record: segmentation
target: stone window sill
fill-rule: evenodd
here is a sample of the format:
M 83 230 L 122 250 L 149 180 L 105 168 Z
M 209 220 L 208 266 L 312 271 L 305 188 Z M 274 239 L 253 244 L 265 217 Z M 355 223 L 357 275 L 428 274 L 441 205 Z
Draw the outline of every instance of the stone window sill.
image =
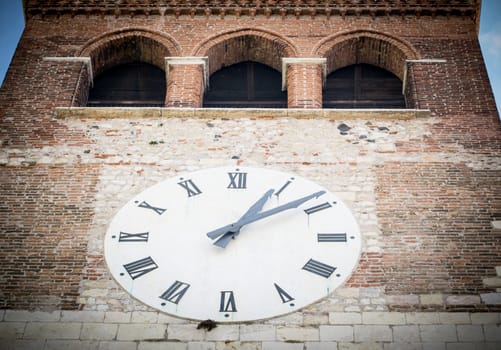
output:
M 72 118 L 184 118 L 205 118 L 209 119 L 216 118 L 251 118 L 262 119 L 285 118 L 310 119 L 322 118 L 336 120 L 359 119 L 400 120 L 406 120 L 418 118 L 426 118 L 430 116 L 430 110 L 420 109 L 264 109 L 242 108 L 168 108 L 146 107 L 58 107 L 56 110 L 56 117 L 61 119 Z

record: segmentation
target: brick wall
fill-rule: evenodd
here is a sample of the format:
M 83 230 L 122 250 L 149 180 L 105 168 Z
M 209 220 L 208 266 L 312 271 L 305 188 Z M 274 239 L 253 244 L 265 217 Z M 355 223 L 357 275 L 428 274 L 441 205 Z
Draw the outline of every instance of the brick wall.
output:
M 92 165 L 68 167 L 60 166 L 35 165 L 26 160 L 21 167 L 3 167 L 0 176 L 0 193 L 2 200 L 0 215 L 2 227 L 0 264 L 3 266 L 0 281 L 2 285 L 2 307 L 49 309 L 57 308 L 66 309 L 74 309 L 77 301 L 79 288 L 87 257 L 87 236 L 94 213 L 91 204 L 95 194 L 94 190 L 98 168 Z

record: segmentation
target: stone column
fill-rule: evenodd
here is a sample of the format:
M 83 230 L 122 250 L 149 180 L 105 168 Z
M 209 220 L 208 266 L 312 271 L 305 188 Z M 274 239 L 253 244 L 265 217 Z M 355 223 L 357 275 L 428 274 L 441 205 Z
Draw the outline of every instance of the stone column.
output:
M 208 57 L 165 57 L 166 65 L 165 73 L 166 71 L 167 90 L 165 103 L 166 107 L 194 108 L 198 108 L 202 107 L 203 93 L 208 81 L 207 73 L 208 61 Z
M 326 70 L 326 58 L 282 58 L 282 89 L 288 91 L 288 108 L 307 108 L 311 109 L 318 108 L 322 108 L 322 88 Z

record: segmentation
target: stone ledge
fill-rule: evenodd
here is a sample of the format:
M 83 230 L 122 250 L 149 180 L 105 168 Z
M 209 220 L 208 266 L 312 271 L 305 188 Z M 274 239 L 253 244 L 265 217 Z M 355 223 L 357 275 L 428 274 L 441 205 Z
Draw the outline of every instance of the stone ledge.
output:
M 55 114 L 56 118 L 60 119 L 77 118 L 101 118 L 105 119 L 118 118 L 192 118 L 203 119 L 226 118 L 245 118 L 268 119 L 283 118 L 306 119 L 315 119 L 322 118 L 336 120 L 365 119 L 394 120 L 406 120 L 430 117 L 431 113 L 430 110 L 415 109 L 264 109 L 242 108 L 168 108 L 146 107 L 57 107 Z

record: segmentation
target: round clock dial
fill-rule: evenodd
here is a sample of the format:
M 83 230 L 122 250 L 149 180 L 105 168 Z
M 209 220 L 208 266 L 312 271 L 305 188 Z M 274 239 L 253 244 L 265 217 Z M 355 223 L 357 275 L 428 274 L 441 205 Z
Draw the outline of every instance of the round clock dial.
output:
M 310 304 L 330 294 L 350 276 L 358 261 L 361 247 L 361 238 L 357 223 L 349 209 L 336 196 L 314 182 L 292 174 L 267 169 L 238 167 L 225 167 L 197 171 L 166 180 L 147 189 L 128 202 L 116 215 L 110 225 L 105 238 L 105 257 L 112 275 L 125 290 L 145 304 L 168 314 L 196 320 L 211 319 L 220 322 L 236 322 L 263 319 L 292 312 Z

